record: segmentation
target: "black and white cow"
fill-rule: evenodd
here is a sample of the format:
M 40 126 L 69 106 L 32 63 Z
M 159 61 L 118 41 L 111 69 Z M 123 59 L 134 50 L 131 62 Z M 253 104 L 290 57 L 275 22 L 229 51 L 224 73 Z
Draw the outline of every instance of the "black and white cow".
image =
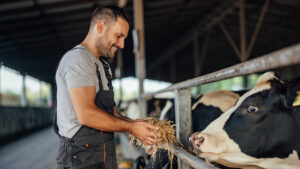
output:
M 217 91 L 209 92 L 195 99 L 192 99 L 192 108 L 193 131 L 198 131 L 204 129 L 207 125 L 218 117 L 224 112 L 233 107 L 239 98 L 239 94 L 235 93 L 231 91 L 223 90 L 219 90 Z M 175 121 L 175 116 L 174 99 L 156 99 L 158 98 L 148 101 L 148 112 L 152 112 L 152 114 L 160 114 L 160 120 L 168 120 Z M 151 160 L 143 169 L 159 169 L 165 166 L 165 167 L 169 165 L 168 155 L 168 151 L 160 150 L 156 155 L 157 158 L 155 160 Z M 145 149 L 147 154 L 152 154 L 151 146 L 147 146 Z M 143 166 L 136 163 L 140 162 L 141 158 L 137 158 L 135 166 Z M 173 169 L 177 168 L 176 167 L 176 163 L 174 163 Z
M 243 95 L 238 101 L 235 106 L 224 113 L 218 118 L 207 126 L 203 131 L 195 133 L 189 138 L 199 156 L 208 160 L 216 162 L 229 167 L 246 168 L 286 169 L 300 169 L 300 163 L 299 157 L 300 149 L 300 108 L 299 103 L 300 81 L 300 77 L 295 78 L 290 81 L 284 81 L 279 79 L 279 77 L 272 72 L 266 72 L 261 78 L 258 83 L 254 88 Z

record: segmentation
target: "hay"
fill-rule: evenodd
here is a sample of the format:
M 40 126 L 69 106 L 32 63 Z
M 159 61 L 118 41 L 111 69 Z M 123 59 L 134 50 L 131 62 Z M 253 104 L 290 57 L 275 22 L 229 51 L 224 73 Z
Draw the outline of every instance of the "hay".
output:
M 160 119 L 153 118 L 147 117 L 149 118 L 145 118 L 144 121 L 159 127 L 159 130 L 153 130 L 153 134 L 154 132 L 156 136 L 160 136 L 161 139 L 162 137 L 162 141 L 160 143 L 153 145 L 152 144 L 153 152 L 151 156 L 151 157 L 154 161 L 156 157 L 156 152 L 161 149 L 169 151 L 168 152 L 168 157 L 171 164 L 172 166 L 172 163 L 174 156 L 170 151 L 170 147 L 172 146 L 173 148 L 176 144 L 177 145 L 175 134 L 174 123 L 172 126 L 172 121 L 158 120 Z M 136 144 L 137 146 L 145 148 L 145 145 L 141 143 L 138 139 L 131 135 L 129 135 L 131 144 Z

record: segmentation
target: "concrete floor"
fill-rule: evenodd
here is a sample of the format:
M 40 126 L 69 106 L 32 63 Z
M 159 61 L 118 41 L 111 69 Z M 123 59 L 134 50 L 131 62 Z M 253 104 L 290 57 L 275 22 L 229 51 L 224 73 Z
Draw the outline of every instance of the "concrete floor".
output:
M 58 136 L 55 134 L 52 127 L 48 127 L 50 128 L 43 129 L 34 133 L 24 137 L 0 147 L 0 169 L 56 169 L 56 154 L 58 150 L 59 140 Z M 120 138 L 121 145 L 117 146 L 118 161 L 129 160 L 127 159 L 134 160 L 139 156 L 140 152 L 136 151 L 135 147 L 130 144 L 128 138 L 125 133 L 118 133 Z
M 58 149 L 59 141 L 58 137 L 54 132 L 52 127 L 48 127 L 50 128 L 43 129 L 37 132 L 15 141 L 0 147 L 0 168 L 3 169 L 55 169 L 56 167 L 55 159 Z

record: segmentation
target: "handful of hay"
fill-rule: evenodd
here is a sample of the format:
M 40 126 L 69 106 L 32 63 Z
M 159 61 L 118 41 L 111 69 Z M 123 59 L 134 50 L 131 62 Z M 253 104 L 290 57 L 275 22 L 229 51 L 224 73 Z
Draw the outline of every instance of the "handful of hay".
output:
M 156 158 L 156 153 L 159 149 L 163 149 L 168 151 L 168 155 L 169 161 L 172 161 L 174 156 L 174 155 L 170 153 L 170 147 L 176 145 L 175 129 L 174 128 L 175 124 L 171 125 L 171 121 L 160 120 L 155 118 L 153 118 L 147 117 L 149 118 L 145 118 L 144 121 L 156 126 L 159 127 L 159 130 L 153 130 L 153 134 L 154 132 L 156 136 L 160 136 L 162 139 L 162 141 L 157 144 L 153 145 L 152 146 L 153 152 L 151 156 L 153 160 Z M 133 136 L 131 135 L 128 136 L 131 138 L 130 143 L 132 144 L 136 144 L 137 146 L 141 146 L 145 149 L 145 145 L 139 140 Z

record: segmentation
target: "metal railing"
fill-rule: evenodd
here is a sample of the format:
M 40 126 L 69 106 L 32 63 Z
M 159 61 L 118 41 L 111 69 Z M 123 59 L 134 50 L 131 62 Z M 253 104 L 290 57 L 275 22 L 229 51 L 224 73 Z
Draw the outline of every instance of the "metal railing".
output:
M 175 102 L 176 124 L 176 131 L 177 139 L 185 145 L 187 145 L 188 138 L 187 134 L 191 132 L 191 96 L 189 88 L 195 86 L 226 79 L 238 76 L 261 72 L 266 71 L 271 69 L 275 69 L 300 63 L 300 42 L 298 44 L 288 47 L 282 49 L 242 63 L 211 73 L 188 80 L 181 82 L 175 84 L 165 89 L 156 92 L 145 94 L 140 97 L 142 99 L 150 98 L 157 94 L 172 91 L 176 91 Z M 189 165 L 195 168 L 210 169 L 214 168 L 205 163 L 204 161 L 189 153 L 184 151 L 177 147 L 175 147 L 170 150 L 174 154 L 179 158 L 179 168 L 190 168 Z

